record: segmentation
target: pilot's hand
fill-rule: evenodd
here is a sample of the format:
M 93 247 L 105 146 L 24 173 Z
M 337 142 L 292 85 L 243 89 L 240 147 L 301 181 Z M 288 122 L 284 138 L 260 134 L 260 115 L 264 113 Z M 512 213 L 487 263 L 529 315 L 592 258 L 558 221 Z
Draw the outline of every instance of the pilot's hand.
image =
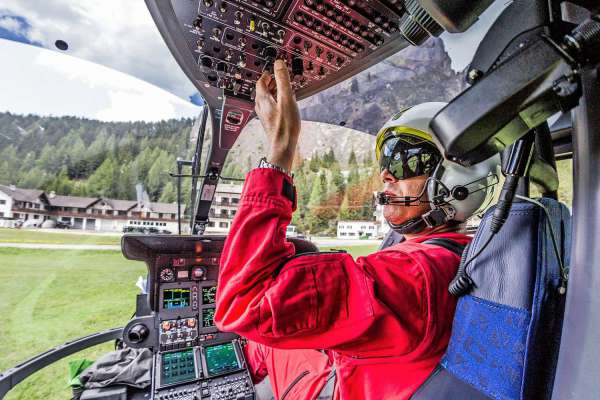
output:
M 256 84 L 255 110 L 263 126 L 269 142 L 269 148 L 268 161 L 289 171 L 291 169 L 300 131 L 300 118 L 297 103 L 290 82 L 290 77 L 285 62 L 281 60 L 276 60 L 274 66 L 274 77 L 265 71 Z

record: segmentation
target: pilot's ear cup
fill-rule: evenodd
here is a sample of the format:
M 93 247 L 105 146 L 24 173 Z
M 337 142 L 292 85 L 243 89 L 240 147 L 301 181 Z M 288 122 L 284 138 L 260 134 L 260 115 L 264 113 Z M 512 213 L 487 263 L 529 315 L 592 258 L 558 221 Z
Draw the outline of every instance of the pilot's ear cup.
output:
M 445 197 L 450 193 L 441 193 L 446 190 L 442 185 L 438 185 L 442 180 L 443 175 L 445 171 L 444 165 L 444 161 L 441 161 L 435 169 L 431 175 L 427 183 L 427 191 L 428 199 L 426 200 L 432 201 L 440 196 Z
M 298 255 L 306 253 L 314 253 L 319 251 L 316 245 L 313 243 L 307 240 L 296 238 L 288 238 L 287 240 L 295 245 L 295 255 Z

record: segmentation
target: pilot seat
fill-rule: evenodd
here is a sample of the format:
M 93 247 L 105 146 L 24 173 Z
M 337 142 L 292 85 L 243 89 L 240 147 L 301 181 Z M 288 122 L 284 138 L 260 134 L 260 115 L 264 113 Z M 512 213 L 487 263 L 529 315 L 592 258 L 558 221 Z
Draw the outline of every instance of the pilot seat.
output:
M 541 198 L 538 204 L 522 201 L 513 203 L 509 216 L 504 226 L 483 252 L 469 264 L 466 270 L 474 285 L 470 291 L 459 299 L 453 324 L 451 339 L 445 355 L 427 380 L 413 396 L 412 400 L 477 400 L 550 399 L 559 349 L 565 301 L 563 275 L 557 253 L 563 259 L 563 266 L 570 264 L 571 215 L 566 206 L 551 198 Z M 494 206 L 484 216 L 472 242 L 466 250 L 466 259 L 472 256 L 488 238 Z

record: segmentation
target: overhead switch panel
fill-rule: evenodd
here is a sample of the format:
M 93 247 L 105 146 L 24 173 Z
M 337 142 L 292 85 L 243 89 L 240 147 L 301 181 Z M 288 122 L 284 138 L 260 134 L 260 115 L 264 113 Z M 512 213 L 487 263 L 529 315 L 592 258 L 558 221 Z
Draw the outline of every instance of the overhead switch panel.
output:
M 276 58 L 285 60 L 290 70 L 293 87 L 300 99 L 349 77 L 401 49 L 407 45 L 400 32 L 399 24 L 405 13 L 404 1 L 398 0 L 375 1 L 367 0 L 174 0 L 167 2 L 147 0 L 151 12 L 174 55 L 205 97 L 215 95 L 208 88 L 223 89 L 217 94 L 252 102 L 256 81 L 265 70 L 270 71 Z M 189 54 L 182 54 L 183 47 Z

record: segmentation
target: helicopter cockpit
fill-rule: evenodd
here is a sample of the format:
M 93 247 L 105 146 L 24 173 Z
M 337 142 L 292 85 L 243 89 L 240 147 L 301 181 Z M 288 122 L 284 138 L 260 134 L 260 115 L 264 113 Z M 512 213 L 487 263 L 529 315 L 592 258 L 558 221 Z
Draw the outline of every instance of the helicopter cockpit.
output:
M 445 148 L 447 157 L 461 165 L 472 165 L 497 153 L 502 153 L 504 181 L 497 205 L 483 219 L 472 246 L 466 251 L 450 291 L 461 298 L 454 325 L 453 338 L 446 357 L 413 399 L 464 399 L 595 398 L 600 390 L 594 376 L 600 348 L 590 342 L 600 330 L 598 279 L 593 263 L 600 250 L 594 244 L 600 222 L 596 209 L 600 144 L 594 135 L 600 128 L 598 69 L 600 62 L 600 6 L 594 1 L 535 1 L 512 1 L 498 17 L 481 42 L 467 71 L 468 87 L 437 114 L 431 125 Z M 198 140 L 191 160 L 177 160 L 178 176 L 192 178 L 190 235 L 124 235 L 120 246 L 125 258 L 145 262 L 148 271 L 146 293 L 138 295 L 135 314 L 125 327 L 102 332 L 62 345 L 0 374 L 0 398 L 36 371 L 81 349 L 120 338 L 128 348 L 147 349 L 151 355 L 151 386 L 142 390 L 114 386 L 82 392 L 81 399 L 256 399 L 256 394 L 242 350 L 243 337 L 216 329 L 213 321 L 220 255 L 226 237 L 205 235 L 210 211 L 227 156 L 245 126 L 254 118 L 255 83 L 263 71 L 272 71 L 274 60 L 285 59 L 297 98 L 306 99 L 378 63 L 406 47 L 419 45 L 443 32 L 466 32 L 494 1 L 386 0 L 145 0 L 149 12 L 177 63 L 205 100 L 205 105 L 196 125 Z M 520 361 L 486 372 L 469 360 L 469 349 L 486 344 L 465 342 L 458 333 L 478 329 L 477 323 L 497 324 L 489 339 L 509 347 L 517 342 Z M 556 201 L 558 184 L 556 159 L 572 157 L 576 158 L 573 229 L 569 212 Z M 523 329 L 515 330 L 474 311 L 473 293 L 479 301 L 525 310 L 530 314 L 509 314 Z M 317 250 L 310 242 L 291 237 L 299 252 Z M 545 334 L 549 339 L 546 353 L 531 349 Z M 529 183 L 534 183 L 542 195 L 540 202 L 529 199 Z M 485 249 L 507 262 L 501 265 L 481 255 Z M 202 149 L 208 125 L 212 136 L 209 149 Z M 532 318 L 550 306 L 553 317 Z M 544 354 L 537 365 L 525 353 Z M 498 354 L 499 364 L 516 353 Z M 510 241 L 517 236 L 523 242 L 512 247 Z M 495 385 L 508 377 L 514 381 Z M 201 166 L 203 150 L 208 156 Z

